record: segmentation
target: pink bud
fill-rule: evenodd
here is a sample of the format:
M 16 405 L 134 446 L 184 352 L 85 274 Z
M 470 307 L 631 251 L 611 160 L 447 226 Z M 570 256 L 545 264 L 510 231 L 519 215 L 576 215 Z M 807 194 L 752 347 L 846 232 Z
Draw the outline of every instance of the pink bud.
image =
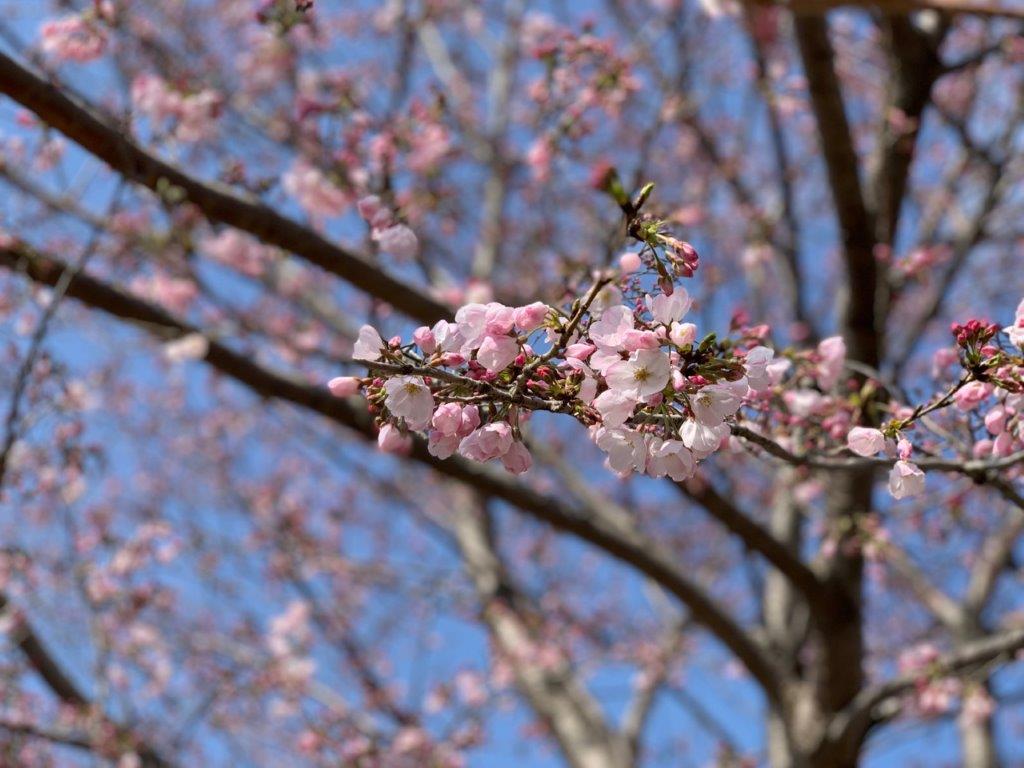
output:
M 357 209 L 361 217 L 368 222 L 372 220 L 377 213 L 381 210 L 382 206 L 381 199 L 375 195 L 370 195 L 360 199 L 357 203 Z
M 384 425 L 381 429 L 378 435 L 378 446 L 384 452 L 402 455 L 408 454 L 412 446 L 412 440 L 410 436 L 402 434 L 399 429 L 390 423 Z
M 988 412 L 985 417 L 984 422 L 989 433 L 993 435 L 998 435 L 1004 432 L 1008 415 L 1006 410 L 1002 405 L 997 405 Z
M 414 331 L 412 337 L 417 346 L 427 355 L 432 354 L 436 348 L 436 339 L 431 329 L 425 326 L 421 326 Z
M 503 464 L 506 470 L 514 474 L 521 474 L 529 470 L 532 465 L 532 458 L 528 450 L 523 443 L 517 441 L 512 443 L 508 450 L 501 458 Z
M 897 444 L 897 454 L 900 459 L 904 461 L 909 459 L 913 450 L 913 446 L 911 442 L 905 438 L 901 438 Z
M 515 325 L 521 330 L 525 332 L 531 332 L 537 329 L 544 323 L 549 311 L 549 307 L 542 302 L 534 302 L 530 304 L 516 308 L 514 312 Z
M 875 455 L 883 450 L 885 446 L 885 441 L 883 433 L 877 429 L 861 427 L 853 427 L 847 436 L 847 444 L 850 450 L 858 455 L 867 457 Z
M 696 326 L 692 323 L 673 323 L 670 330 L 669 335 L 670 340 L 676 345 L 681 347 L 693 343 L 696 337 Z
M 576 343 L 568 346 L 565 351 L 565 357 L 572 358 L 583 361 L 587 360 L 596 350 L 596 346 L 584 343 Z
M 625 274 L 630 274 L 639 270 L 642 264 L 639 255 L 633 252 L 627 252 L 620 255 L 619 263 L 621 271 Z
M 344 376 L 331 379 L 328 383 L 328 387 L 331 393 L 337 397 L 348 397 L 357 394 L 360 388 L 360 381 L 357 377 Z

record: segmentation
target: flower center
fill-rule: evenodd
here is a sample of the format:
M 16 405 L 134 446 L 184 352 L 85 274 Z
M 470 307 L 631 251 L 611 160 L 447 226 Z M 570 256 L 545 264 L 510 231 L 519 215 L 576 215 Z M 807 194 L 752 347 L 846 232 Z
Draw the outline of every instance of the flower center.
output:
M 417 394 L 420 388 L 419 385 L 410 382 L 404 385 L 404 389 L 409 395 L 413 395 Z
M 642 367 L 635 369 L 633 377 L 635 381 L 640 382 L 644 382 L 650 378 L 650 373 L 647 368 Z

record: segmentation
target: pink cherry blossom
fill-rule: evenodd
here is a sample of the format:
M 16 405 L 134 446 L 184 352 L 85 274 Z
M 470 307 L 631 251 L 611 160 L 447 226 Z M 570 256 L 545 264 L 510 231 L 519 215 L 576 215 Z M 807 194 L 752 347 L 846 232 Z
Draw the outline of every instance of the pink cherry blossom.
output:
M 359 331 L 358 338 L 354 345 L 352 356 L 354 360 L 375 361 L 380 359 L 382 349 L 386 346 L 376 329 L 369 325 L 363 325 Z
M 588 361 L 592 368 L 604 374 L 614 365 L 622 361 L 623 357 L 619 350 L 606 349 L 599 347 L 592 353 Z
M 874 456 L 885 449 L 885 438 L 882 432 L 878 429 L 862 427 L 853 427 L 847 435 L 847 445 L 850 450 L 858 455 L 866 457 Z
M 565 355 L 567 359 L 576 359 L 581 361 L 585 361 L 593 354 L 596 349 L 595 345 L 583 343 L 576 343 L 568 346 L 565 351 Z
M 332 217 L 341 215 L 350 205 L 350 196 L 335 185 L 317 168 L 301 158 L 282 176 L 282 186 L 287 193 L 295 197 L 301 207 L 311 216 Z
M 618 474 L 624 476 L 636 471 L 642 472 L 646 467 L 647 451 L 643 434 L 634 430 L 623 428 L 615 428 L 599 427 L 595 434 L 595 442 L 607 455 L 610 467 Z
M 610 307 L 603 312 L 598 320 L 590 326 L 590 339 L 600 348 L 611 350 L 616 350 L 623 347 L 625 338 L 627 332 L 634 330 L 634 321 L 633 314 L 628 307 L 619 305 Z
M 676 287 L 671 295 L 659 294 L 653 297 L 649 295 L 645 297 L 645 302 L 656 323 L 667 325 L 680 321 L 689 310 L 692 305 L 692 300 L 685 288 Z
M 71 15 L 43 23 L 41 30 L 41 46 L 43 51 L 60 59 L 82 63 L 92 61 L 103 55 L 107 46 L 107 34 L 103 27 L 95 21 L 88 21 L 80 15 Z
M 463 341 L 464 349 L 473 350 L 478 347 L 486 332 L 488 309 L 487 305 L 476 303 L 463 305 L 455 314 L 455 323 L 458 331 Z
M 537 301 L 527 305 L 516 308 L 514 312 L 514 318 L 515 326 L 521 331 L 529 333 L 537 329 L 544 323 L 547 316 L 550 311 L 550 307 L 542 302 Z
M 717 450 L 730 431 L 727 424 L 708 425 L 692 419 L 688 419 L 683 424 L 680 430 L 680 436 L 684 446 L 691 450 L 697 458 L 704 458 Z
M 823 389 L 828 390 L 836 386 L 843 372 L 846 358 L 846 344 L 841 336 L 833 336 L 820 341 L 817 350 L 820 360 L 817 370 L 818 381 Z
M 404 434 L 395 426 L 389 423 L 382 426 L 378 435 L 378 446 L 382 451 L 399 455 L 406 455 L 411 449 L 412 443 L 412 439 L 410 435 Z
M 970 411 L 976 409 L 989 395 L 991 391 L 990 386 L 983 382 L 977 381 L 973 381 L 965 385 L 956 392 L 954 396 L 957 408 L 964 412 Z
M 661 391 L 668 383 L 671 371 L 668 355 L 658 350 L 643 349 L 631 355 L 629 359 L 613 364 L 604 375 L 610 388 L 627 396 L 642 399 Z
M 985 414 L 984 422 L 987 430 L 993 436 L 998 435 L 1006 429 L 1006 424 L 1010 414 L 1003 405 L 996 405 Z
M 411 259 L 415 257 L 419 249 L 418 239 L 413 231 L 407 226 L 403 224 L 397 224 L 378 230 L 373 230 L 371 237 L 377 243 L 380 250 L 400 259 Z
M 255 239 L 233 228 L 226 228 L 214 236 L 203 239 L 200 243 L 201 250 L 212 258 L 247 275 L 256 277 L 262 274 L 268 261 L 271 257 L 270 251 Z
M 649 452 L 646 468 L 647 474 L 653 477 L 662 477 L 667 475 L 673 480 L 680 482 L 685 480 L 692 476 L 695 468 L 695 463 L 692 455 L 680 440 L 662 440 L 658 438 L 653 438 L 648 446 Z
M 497 373 L 509 366 L 515 359 L 519 353 L 519 346 L 515 339 L 507 336 L 493 336 L 487 335 L 482 342 L 477 353 L 477 360 L 488 372 Z
M 474 405 L 463 406 L 462 413 L 462 422 L 458 434 L 464 437 L 480 426 L 481 420 L 478 407 Z
M 1010 339 L 1010 342 L 1019 348 L 1024 349 L 1024 299 L 1017 306 L 1013 324 L 1003 329 Z
M 506 470 L 514 474 L 522 474 L 529 470 L 532 465 L 532 458 L 527 448 L 522 442 L 514 441 L 507 451 L 501 457 L 502 463 Z
M 638 271 L 642 267 L 642 262 L 639 255 L 634 252 L 624 252 L 619 258 L 619 266 L 621 271 L 625 274 L 631 274 Z
M 623 346 L 624 351 L 635 352 L 639 350 L 658 350 L 662 344 L 662 340 L 655 332 L 647 330 L 630 330 L 624 335 Z
M 733 415 L 740 408 L 748 386 L 745 378 L 737 382 L 726 382 L 705 386 L 695 395 L 691 399 L 691 406 L 697 421 L 707 426 L 714 427 Z
M 990 719 L 995 710 L 996 704 L 992 696 L 982 687 L 974 685 L 964 694 L 962 704 L 961 719 L 964 723 L 977 725 L 985 722 Z
M 511 332 L 516 322 L 516 310 L 496 302 L 491 302 L 486 305 L 485 322 L 485 333 L 496 336 L 507 334 Z
M 356 207 L 361 218 L 368 222 L 372 223 L 381 211 L 385 212 L 388 218 L 393 214 L 384 206 L 380 197 L 376 195 L 369 195 L 361 198 L 357 201 Z
M 550 139 L 544 135 L 533 141 L 527 151 L 526 158 L 527 165 L 530 167 L 533 178 L 538 181 L 546 181 L 550 176 L 553 153 Z
M 459 454 L 474 461 L 483 462 L 504 456 L 510 449 L 514 441 L 511 428 L 506 422 L 494 422 L 475 430 L 462 440 L 458 449 Z
M 889 490 L 892 496 L 897 500 L 918 495 L 924 491 L 925 483 L 925 473 L 912 463 L 904 460 L 898 460 L 894 465 L 889 476 Z
M 437 349 L 437 344 L 435 336 L 432 330 L 425 326 L 420 326 L 413 332 L 412 337 L 415 344 L 427 355 L 431 354 Z
M 438 406 L 431 419 L 431 423 L 435 430 L 444 435 L 453 435 L 458 433 L 462 424 L 462 407 L 456 403 L 444 403 Z
M 791 361 L 785 358 L 775 358 L 766 365 L 766 372 L 770 380 L 772 386 L 778 386 L 792 366 Z
M 328 383 L 328 387 L 332 394 L 337 397 L 348 397 L 357 394 L 360 389 L 360 381 L 358 378 L 349 376 L 342 376 L 331 379 Z
M 430 454 L 440 459 L 447 459 L 456 453 L 463 438 L 458 434 L 446 434 L 436 429 L 428 431 L 428 443 L 427 447 Z
M 997 436 L 993 442 L 992 449 L 992 454 L 997 457 L 1002 457 L 1009 456 L 1013 451 L 1013 446 L 1014 440 L 1012 435 L 1008 432 L 1004 431 Z
M 696 338 L 697 328 L 695 324 L 691 323 L 672 323 L 669 334 L 669 338 L 675 346 L 683 347 L 693 343 Z
M 783 399 L 788 409 L 796 416 L 805 418 L 817 414 L 828 404 L 826 398 L 817 391 L 809 389 L 789 390 L 783 394 Z
M 431 330 L 438 349 L 444 352 L 451 352 L 462 349 L 466 342 L 465 336 L 464 336 L 456 323 L 451 323 L 442 319 L 436 323 Z
M 774 350 L 764 346 L 756 346 L 748 351 L 743 360 L 749 387 L 754 390 L 763 390 L 771 387 L 773 383 L 768 372 L 768 366 L 774 357 Z
M 608 389 L 593 400 L 593 405 L 600 415 L 605 426 L 612 427 L 621 427 L 632 414 L 637 404 L 637 398 L 626 392 L 614 389 Z
M 386 380 L 384 387 L 387 396 L 385 402 L 390 412 L 396 417 L 404 418 L 410 429 L 417 430 L 427 427 L 430 423 L 434 409 L 434 397 L 421 376 L 397 376 Z

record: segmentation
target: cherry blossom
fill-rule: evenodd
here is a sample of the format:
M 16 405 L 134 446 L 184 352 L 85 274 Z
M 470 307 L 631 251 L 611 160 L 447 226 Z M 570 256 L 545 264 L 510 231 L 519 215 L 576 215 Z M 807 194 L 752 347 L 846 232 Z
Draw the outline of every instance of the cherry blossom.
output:
M 348 397 L 356 394 L 360 391 L 361 384 L 358 378 L 349 376 L 334 377 L 328 382 L 328 386 L 332 394 L 338 397 Z
M 774 350 L 763 346 L 756 346 L 748 351 L 744 358 L 744 366 L 748 384 L 752 390 L 761 390 L 769 388 L 774 383 L 772 377 L 769 373 L 769 367 L 774 357 Z
M 43 23 L 41 30 L 41 46 L 43 51 L 60 59 L 82 63 L 89 62 L 101 57 L 106 50 L 108 41 L 106 32 L 98 21 L 87 19 L 82 15 L 71 15 Z
M 514 441 L 511 427 L 506 422 L 494 422 L 478 428 L 462 439 L 458 451 L 461 455 L 479 462 L 485 462 L 491 459 L 503 457 L 508 453 L 512 446 Z
M 885 436 L 880 430 L 866 427 L 855 427 L 850 430 L 847 439 L 847 444 L 850 450 L 860 456 L 874 456 L 885 449 Z
M 354 346 L 352 355 L 355 360 L 373 361 L 380 359 L 382 350 L 384 347 L 384 341 L 373 327 L 368 325 L 363 325 L 359 331 L 358 339 Z
M 661 391 L 668 383 L 671 370 L 668 355 L 657 350 L 645 349 L 635 352 L 628 360 L 612 364 L 604 374 L 611 390 L 640 399 L 644 399 Z
M 925 473 L 913 463 L 905 460 L 900 460 L 894 463 L 889 476 L 889 490 L 893 497 L 898 500 L 920 494 L 924 491 L 925 483 Z
M 404 418 L 410 428 L 416 430 L 425 428 L 431 421 L 434 410 L 434 399 L 430 389 L 421 377 L 413 376 L 399 376 L 390 379 L 384 384 L 384 389 L 387 394 L 386 404 L 392 414 L 400 418 Z
M 661 477 L 667 475 L 675 481 L 684 481 L 694 473 L 695 463 L 691 454 L 680 440 L 662 440 L 653 437 L 649 445 L 649 455 L 646 470 L 653 477 Z

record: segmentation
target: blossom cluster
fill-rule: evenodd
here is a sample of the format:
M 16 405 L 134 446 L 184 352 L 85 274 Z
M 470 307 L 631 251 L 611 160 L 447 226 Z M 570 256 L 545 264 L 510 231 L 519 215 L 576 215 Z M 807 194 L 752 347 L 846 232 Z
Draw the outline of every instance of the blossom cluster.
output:
M 1024 428 L 1020 415 L 1024 410 L 1024 361 L 1017 353 L 1024 345 L 1024 300 L 1017 307 L 1013 324 L 1002 329 L 1010 348 L 1004 348 L 997 343 L 1000 330 L 997 325 L 976 319 L 952 325 L 951 332 L 955 341 L 955 348 L 940 350 L 936 356 L 939 369 L 955 361 L 961 362 L 964 373 L 954 386 L 930 403 L 913 409 L 905 407 L 892 410 L 894 417 L 879 428 L 858 426 L 851 429 L 847 437 L 848 449 L 858 456 L 871 457 L 884 453 L 896 458 L 889 475 L 889 490 L 895 499 L 916 495 L 924 489 L 924 472 L 910 459 L 914 448 L 908 432 L 927 414 L 948 407 L 961 414 L 977 414 L 984 428 L 981 436 L 973 440 L 968 447 L 973 460 L 1006 460 L 1024 451 Z
M 106 30 L 97 14 L 83 13 L 70 15 L 48 21 L 43 24 L 40 31 L 42 50 L 60 60 L 84 63 L 92 61 L 102 56 L 107 49 L 108 39 Z M 101 9 L 107 4 L 103 3 L 98 5 Z
M 576 292 L 574 301 L 557 307 L 540 302 L 521 306 L 476 302 L 461 306 L 452 319 L 417 328 L 408 342 L 399 337 L 384 340 L 371 325 L 361 328 L 352 357 L 370 369 L 371 377 L 340 376 L 328 383 L 334 395 L 364 394 L 378 419 L 380 448 L 402 453 L 412 449 L 411 433 L 426 433 L 428 451 L 441 460 L 457 454 L 480 463 L 498 458 L 511 473 L 528 471 L 532 460 L 522 438 L 522 426 L 536 410 L 570 415 L 585 425 L 611 470 L 624 477 L 636 472 L 685 482 L 702 462 L 737 436 L 783 461 L 820 467 L 889 466 L 889 491 L 896 501 L 924 492 L 925 474 L 919 454 L 944 466 L 987 458 L 1004 459 L 1024 450 L 1019 414 L 1024 410 L 1024 360 L 1012 350 L 1024 341 L 1024 301 L 1005 333 L 1010 348 L 998 345 L 999 326 L 975 320 L 952 327 L 956 346 L 944 356 L 946 363 L 959 362 L 964 372 L 949 390 L 918 406 L 903 404 L 873 371 L 856 373 L 841 336 L 828 337 L 809 350 L 786 349 L 780 356 L 767 342 L 771 329 L 735 316 L 729 338 L 701 334 L 688 317 L 694 301 L 679 280 L 692 276 L 700 261 L 692 246 L 668 232 L 663 221 L 641 212 L 651 185 L 631 199 L 612 168 L 597 168 L 593 185 L 611 195 L 625 215 L 627 231 L 642 249 L 622 255 L 616 271 L 595 272 L 589 290 Z M 967 412 L 984 408 L 983 422 L 989 435 L 970 446 L 937 446 L 920 436 L 931 414 L 943 409 Z M 397 251 L 415 247 L 415 236 L 376 198 L 365 198 L 359 208 L 380 242 Z
M 208 88 L 192 91 L 181 90 L 155 74 L 141 74 L 133 80 L 131 88 L 132 103 L 137 112 L 147 117 L 155 128 L 170 122 L 170 135 L 180 142 L 193 143 L 211 138 L 216 132 L 218 119 L 222 111 L 224 99 L 219 92 Z
M 408 344 L 397 338 L 386 341 L 370 326 L 362 327 L 352 355 L 378 375 L 372 378 L 340 377 L 329 382 L 333 392 L 341 397 L 362 390 L 381 421 L 380 446 L 387 450 L 408 450 L 408 432 L 427 432 L 428 450 L 439 459 L 458 454 L 478 462 L 499 458 L 510 472 L 529 470 L 531 457 L 522 441 L 521 426 L 534 410 L 569 414 L 588 426 L 594 443 L 607 454 L 608 466 L 622 476 L 636 472 L 683 481 L 692 475 L 698 462 L 715 452 L 730 433 L 729 423 L 750 393 L 773 387 L 789 364 L 774 360 L 774 351 L 763 345 L 742 346 L 718 341 L 713 334 L 699 341 L 696 324 L 685 321 L 693 303 L 686 289 L 641 291 L 641 281 L 631 273 L 615 284 L 611 275 L 598 275 L 587 294 L 563 309 L 538 302 L 513 308 L 496 302 L 467 304 L 457 311 L 453 320 L 415 329 Z M 635 254 L 622 259 L 629 273 L 636 272 Z

